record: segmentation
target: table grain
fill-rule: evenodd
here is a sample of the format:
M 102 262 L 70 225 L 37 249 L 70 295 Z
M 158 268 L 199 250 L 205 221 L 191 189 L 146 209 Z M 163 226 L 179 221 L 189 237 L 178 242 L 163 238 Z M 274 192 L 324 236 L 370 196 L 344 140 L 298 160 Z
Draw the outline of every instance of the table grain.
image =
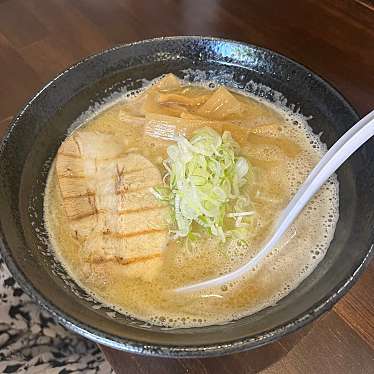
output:
M 81 58 L 117 44 L 166 35 L 201 35 L 216 36 L 248 42 L 272 49 L 298 61 L 323 77 L 340 90 L 362 116 L 374 107 L 374 1 L 367 0 L 200 0 L 0 0 L 0 138 L 4 132 L 12 117 L 27 99 L 58 73 Z M 374 263 L 371 263 L 362 277 L 353 288 L 334 308 L 312 324 L 274 343 L 253 351 L 216 358 L 202 359 L 164 359 L 138 356 L 101 347 L 116 373 L 158 373 L 162 374 L 199 373 L 328 374 L 368 374 L 374 372 Z

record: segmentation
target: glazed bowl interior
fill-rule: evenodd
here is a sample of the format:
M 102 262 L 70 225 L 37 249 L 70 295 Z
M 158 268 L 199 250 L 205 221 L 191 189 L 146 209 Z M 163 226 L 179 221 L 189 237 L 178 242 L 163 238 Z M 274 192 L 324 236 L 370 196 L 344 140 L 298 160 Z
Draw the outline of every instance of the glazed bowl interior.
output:
M 205 79 L 260 95 L 271 101 L 280 100 L 279 91 L 287 101 L 287 105 L 311 117 L 309 124 L 327 145 L 331 146 L 357 119 L 357 115 L 340 94 L 318 77 L 300 65 L 276 53 L 246 44 L 210 38 L 181 37 L 151 40 L 115 48 L 84 60 L 66 71 L 41 90 L 16 117 L 1 146 L 0 163 L 0 222 L 2 255 L 16 279 L 31 296 L 55 315 L 60 322 L 75 331 L 98 342 L 120 349 L 147 354 L 166 356 L 201 356 L 221 354 L 247 349 L 262 345 L 298 328 L 330 308 L 350 286 L 368 261 L 373 240 L 374 143 L 368 144 L 353 156 L 338 172 L 340 187 L 340 216 L 333 241 L 326 256 L 311 275 L 296 289 L 274 306 L 253 315 L 222 326 L 172 330 L 148 325 L 117 313 L 114 317 L 109 309 L 101 308 L 69 277 L 54 257 L 50 248 L 43 221 L 43 193 L 51 161 L 73 122 L 94 105 L 103 103 L 104 99 L 119 92 L 140 88 L 144 82 L 170 72 L 189 81 Z

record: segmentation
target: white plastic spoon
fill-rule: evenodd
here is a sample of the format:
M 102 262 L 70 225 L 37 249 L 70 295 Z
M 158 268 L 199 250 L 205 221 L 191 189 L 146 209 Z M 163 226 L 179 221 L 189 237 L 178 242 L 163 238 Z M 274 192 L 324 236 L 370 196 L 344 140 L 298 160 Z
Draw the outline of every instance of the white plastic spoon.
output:
M 340 138 L 328 151 L 316 166 L 311 172 L 308 177 L 282 213 L 277 223 L 274 228 L 272 236 L 259 252 L 251 260 L 234 271 L 219 277 L 211 279 L 199 283 L 191 284 L 174 290 L 178 292 L 194 291 L 210 287 L 220 286 L 231 281 L 236 280 L 255 267 L 268 255 L 308 202 L 334 172 L 361 146 L 374 135 L 374 110 L 363 118 Z

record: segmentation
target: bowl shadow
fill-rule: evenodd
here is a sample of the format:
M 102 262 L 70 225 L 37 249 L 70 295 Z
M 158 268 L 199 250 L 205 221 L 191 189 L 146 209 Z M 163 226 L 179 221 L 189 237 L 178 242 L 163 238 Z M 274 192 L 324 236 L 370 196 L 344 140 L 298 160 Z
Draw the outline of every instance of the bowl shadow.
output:
M 114 370 L 118 374 L 133 372 L 151 373 L 170 374 L 202 374 L 228 373 L 245 374 L 260 373 L 267 368 L 284 359 L 288 354 L 313 328 L 314 324 L 309 325 L 275 342 L 256 349 L 244 352 L 215 357 L 205 358 L 189 358 L 177 359 L 143 356 L 113 349 L 105 346 L 99 346 Z

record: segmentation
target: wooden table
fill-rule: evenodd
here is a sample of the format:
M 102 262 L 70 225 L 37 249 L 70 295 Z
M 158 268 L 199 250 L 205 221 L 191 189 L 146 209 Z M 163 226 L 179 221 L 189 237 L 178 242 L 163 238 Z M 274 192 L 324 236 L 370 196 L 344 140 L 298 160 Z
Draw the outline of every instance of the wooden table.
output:
M 5 130 L 12 117 L 25 100 L 60 71 L 85 56 L 119 43 L 166 35 L 210 35 L 245 41 L 272 49 L 303 63 L 336 86 L 362 115 L 374 108 L 374 2 L 370 0 L 285 0 L 281 1 L 261 0 L 189 0 L 161 0 L 0 0 L 0 137 Z M 328 313 L 311 325 L 275 343 L 254 351 L 219 358 L 180 360 L 170 360 L 136 356 L 101 347 L 117 373 L 220 373 L 349 374 L 374 373 L 374 262 L 369 268 L 351 292 Z

